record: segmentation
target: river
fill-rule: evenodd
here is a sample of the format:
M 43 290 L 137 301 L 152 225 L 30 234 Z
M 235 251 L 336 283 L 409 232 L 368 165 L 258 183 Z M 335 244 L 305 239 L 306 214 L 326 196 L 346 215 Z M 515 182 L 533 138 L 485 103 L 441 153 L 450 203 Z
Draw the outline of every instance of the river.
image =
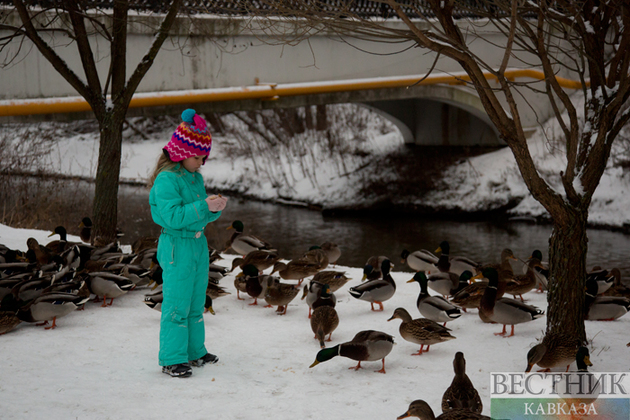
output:
M 548 256 L 548 240 L 551 233 L 551 225 L 535 224 L 519 221 L 498 223 L 492 220 L 462 222 L 410 216 L 387 217 L 382 215 L 329 217 L 318 211 L 305 208 L 235 198 L 231 198 L 220 219 L 208 226 L 206 233 L 212 246 L 221 249 L 233 231 L 226 228 L 235 220 L 241 220 L 245 226 L 245 231 L 264 239 L 275 246 L 283 258 L 290 259 L 298 256 L 313 245 L 319 245 L 326 241 L 336 242 L 343 252 L 338 262 L 343 265 L 361 267 L 371 255 L 387 255 L 395 265 L 394 270 L 410 271 L 400 261 L 400 255 L 403 249 L 411 251 L 422 249 L 435 250 L 441 241 L 446 240 L 451 244 L 451 255 L 463 255 L 481 263 L 498 262 L 502 249 L 510 247 L 518 258 L 527 259 L 534 249 L 541 249 L 546 260 Z M 619 267 L 625 280 L 630 275 L 630 235 L 601 229 L 588 229 L 589 245 L 587 266 L 599 265 L 606 268 Z M 123 186 L 120 191 L 119 225 L 125 233 L 124 242 L 130 243 L 139 236 L 159 235 L 159 228 L 152 222 L 148 204 L 148 190 L 144 188 Z

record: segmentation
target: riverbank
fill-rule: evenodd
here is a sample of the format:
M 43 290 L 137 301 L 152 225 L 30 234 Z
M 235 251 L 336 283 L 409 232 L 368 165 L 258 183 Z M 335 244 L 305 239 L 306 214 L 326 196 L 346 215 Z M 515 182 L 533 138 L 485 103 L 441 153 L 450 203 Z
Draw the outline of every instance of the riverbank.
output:
M 475 220 L 486 218 L 509 218 L 546 223 L 550 221 L 545 209 L 531 196 L 522 179 L 510 150 L 506 148 L 489 151 L 442 149 L 405 145 L 399 132 L 389 123 L 367 109 L 349 105 L 334 105 L 328 115 L 336 115 L 326 132 L 308 130 L 272 140 L 268 137 L 255 134 L 233 115 L 222 116 L 220 130 L 215 131 L 211 155 L 202 170 L 208 190 L 256 200 L 302 206 L 323 211 L 326 215 L 363 214 L 416 214 L 427 217 Z M 44 138 L 49 139 L 30 164 L 3 169 L 5 173 L 27 173 L 92 180 L 95 176 L 98 157 L 98 131 L 92 122 L 66 124 L 54 123 L 0 126 L 0 139 L 9 145 Z M 627 145 L 621 138 L 614 147 L 606 170 L 592 201 L 589 217 L 590 227 L 630 232 L 630 214 L 626 210 L 630 205 L 630 177 L 627 172 Z M 152 170 L 163 147 L 178 122 L 173 117 L 159 119 L 138 118 L 130 120 L 123 144 L 120 182 L 135 185 L 143 184 Z M 553 139 L 557 128 L 551 123 L 546 125 L 529 140 L 531 154 L 549 185 L 562 192 L 559 170 L 565 165 L 561 143 Z

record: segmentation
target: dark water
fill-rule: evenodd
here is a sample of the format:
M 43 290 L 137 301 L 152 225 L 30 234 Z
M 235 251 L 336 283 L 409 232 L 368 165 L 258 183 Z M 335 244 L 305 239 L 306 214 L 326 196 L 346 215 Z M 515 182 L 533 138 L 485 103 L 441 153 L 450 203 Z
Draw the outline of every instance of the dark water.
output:
M 295 207 L 231 198 L 221 218 L 208 226 L 206 232 L 211 245 L 220 250 L 233 231 L 225 229 L 236 219 L 243 221 L 246 233 L 251 233 L 272 243 L 279 251 L 282 257 L 289 259 L 300 255 L 310 247 L 328 241 L 337 243 L 343 251 L 338 264 L 358 267 L 363 266 L 370 255 L 386 255 L 402 270 L 410 270 L 400 263 L 400 254 L 403 249 L 414 251 L 422 248 L 434 251 L 442 240 L 448 240 L 451 246 L 451 255 L 463 255 L 483 263 L 498 262 L 502 248 L 511 248 L 517 257 L 525 260 L 534 249 L 541 249 L 546 260 L 548 256 L 548 240 L 551 233 L 551 226 L 520 222 L 496 223 L 489 221 L 463 222 L 440 220 L 418 217 L 387 217 L 382 215 L 370 217 L 325 217 L 318 211 Z M 589 239 L 588 266 L 619 267 L 625 279 L 630 275 L 630 235 L 603 230 L 590 229 L 588 233 Z M 159 234 L 159 229 L 151 220 L 148 203 L 148 190 L 136 187 L 121 187 L 119 223 L 130 243 L 139 236 Z

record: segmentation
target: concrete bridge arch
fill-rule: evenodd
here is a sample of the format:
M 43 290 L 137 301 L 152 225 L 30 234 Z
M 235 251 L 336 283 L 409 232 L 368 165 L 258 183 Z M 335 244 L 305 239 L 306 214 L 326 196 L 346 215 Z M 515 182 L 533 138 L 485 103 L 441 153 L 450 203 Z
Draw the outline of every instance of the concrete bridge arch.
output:
M 400 130 L 406 143 L 414 143 L 419 145 L 440 146 L 493 146 L 504 145 L 497 130 L 488 117 L 478 96 L 471 91 L 452 86 L 442 85 L 430 85 L 415 89 L 414 97 L 369 102 L 365 104 L 393 122 Z

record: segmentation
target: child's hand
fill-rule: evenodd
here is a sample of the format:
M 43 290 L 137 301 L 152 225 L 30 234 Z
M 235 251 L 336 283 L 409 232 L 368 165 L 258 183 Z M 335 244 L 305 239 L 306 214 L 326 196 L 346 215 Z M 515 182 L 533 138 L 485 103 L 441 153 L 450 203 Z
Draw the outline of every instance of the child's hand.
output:
M 207 202 L 209 210 L 212 212 L 215 212 L 222 211 L 226 206 L 228 198 L 221 196 L 220 194 L 218 195 L 213 195 L 209 196 L 204 200 Z

